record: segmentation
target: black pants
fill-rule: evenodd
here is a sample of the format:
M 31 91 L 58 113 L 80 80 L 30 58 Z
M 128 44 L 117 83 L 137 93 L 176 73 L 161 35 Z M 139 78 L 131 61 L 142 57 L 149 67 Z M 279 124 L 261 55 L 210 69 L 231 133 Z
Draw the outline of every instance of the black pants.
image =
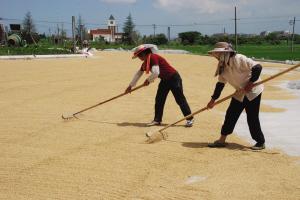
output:
M 161 80 L 159 84 L 155 100 L 155 115 L 154 120 L 158 122 L 162 122 L 163 111 L 167 96 L 170 90 L 175 98 L 176 102 L 179 106 L 184 116 L 191 114 L 191 111 L 186 99 L 183 93 L 182 79 L 178 73 L 175 73 L 170 79 L 166 80 Z M 192 117 L 188 119 L 193 119 L 193 117 Z
M 245 95 L 243 102 L 241 102 L 233 98 L 232 99 L 226 113 L 224 124 L 223 124 L 221 132 L 222 135 L 228 135 L 232 133 L 236 124 L 237 121 L 240 115 L 245 108 L 246 111 L 248 124 L 251 136 L 257 143 L 261 144 L 265 143 L 265 139 L 263 133 L 261 129 L 259 118 L 259 113 L 261 98 L 261 94 L 251 101 L 250 102 L 246 96 Z

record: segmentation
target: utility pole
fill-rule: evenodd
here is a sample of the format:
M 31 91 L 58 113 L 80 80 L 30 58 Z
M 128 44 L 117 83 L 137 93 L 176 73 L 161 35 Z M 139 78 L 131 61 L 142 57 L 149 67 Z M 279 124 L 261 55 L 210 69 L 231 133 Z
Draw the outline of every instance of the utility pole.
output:
M 168 41 L 170 41 L 170 27 L 168 27 Z
M 154 38 L 156 35 L 156 24 L 153 24 L 154 34 Z
M 83 47 L 83 26 L 85 25 L 81 24 L 80 25 L 80 40 L 81 50 Z
M 57 44 L 60 44 L 60 29 L 58 23 L 57 26 Z
M 75 16 L 72 16 L 72 43 L 73 45 L 72 48 L 74 54 L 76 52 L 76 48 L 75 35 Z
M 7 46 L 8 42 L 8 33 L 9 31 L 8 26 L 6 26 L 4 27 L 5 31 L 5 43 Z
M 61 27 L 61 36 L 63 40 L 64 37 L 64 24 L 62 22 Z
M 234 18 L 235 22 L 235 51 L 237 51 L 238 46 L 237 45 L 238 40 L 237 36 L 238 38 L 237 33 L 237 19 L 236 6 L 235 7 L 235 20 Z
M 296 19 L 294 16 L 293 25 L 292 35 L 291 44 L 291 52 L 294 52 L 294 37 L 295 23 Z
M 64 23 L 62 23 L 61 26 L 61 42 L 63 45 L 65 49 L 65 36 Z

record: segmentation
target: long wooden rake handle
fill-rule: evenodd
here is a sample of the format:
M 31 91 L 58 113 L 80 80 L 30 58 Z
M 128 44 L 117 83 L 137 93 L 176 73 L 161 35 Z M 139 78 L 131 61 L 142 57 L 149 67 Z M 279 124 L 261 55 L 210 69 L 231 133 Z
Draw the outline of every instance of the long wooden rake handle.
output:
M 147 133 L 146 136 L 149 137 L 155 133 L 160 132 L 160 133 L 168 128 L 181 122 L 187 119 L 204 111 L 208 109 L 207 105 L 206 107 L 204 107 L 177 121 L 166 126 L 151 133 Z M 300 67 L 300 64 L 298 64 L 291 67 L 267 78 L 254 84 L 254 88 L 255 87 L 273 79 L 279 76 L 295 69 L 299 67 Z M 217 105 L 231 98 L 237 93 L 240 91 L 237 91 L 232 94 L 225 97 L 215 102 L 214 105 Z
M 96 104 L 87 108 L 81 110 L 75 113 L 73 113 L 71 117 L 64 117 L 62 114 L 62 118 L 65 119 L 71 118 L 78 114 L 86 111 L 101 105 L 116 99 L 125 95 L 130 94 L 125 92 L 123 93 L 118 95 L 106 100 Z M 130 93 L 139 89 L 145 86 L 143 83 L 142 85 L 140 85 L 132 89 Z
M 279 76 L 295 69 L 299 67 L 300 67 L 300 64 L 298 64 L 293 66 L 289 68 L 286 68 L 288 69 L 282 71 L 267 78 L 254 84 L 254 86 L 256 86 L 264 83 L 275 78 Z
M 150 135 L 149 133 L 145 134 L 149 137 L 151 137 L 151 135 L 157 132 L 161 132 L 168 128 L 181 122 L 202 112 L 208 109 L 207 105 L 206 107 L 204 107 L 196 111 L 173 123 L 169 124 L 166 126 L 158 130 L 157 130 Z M 214 105 L 220 104 L 221 103 L 233 97 L 237 92 L 234 93 L 223 98 L 215 102 Z

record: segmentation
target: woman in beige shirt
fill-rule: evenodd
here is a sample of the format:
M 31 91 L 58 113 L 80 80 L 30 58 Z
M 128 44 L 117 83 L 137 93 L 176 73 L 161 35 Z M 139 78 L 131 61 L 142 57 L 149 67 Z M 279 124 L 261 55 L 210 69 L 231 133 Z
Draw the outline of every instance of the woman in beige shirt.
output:
M 225 42 L 218 42 L 213 50 L 208 53 L 219 61 L 215 75 L 218 76 L 218 81 L 211 99 L 207 106 L 210 108 L 214 107 L 215 100 L 219 98 L 224 87 L 227 82 L 239 92 L 233 97 L 227 110 L 224 122 L 221 131 L 221 135 L 219 139 L 207 146 L 212 147 L 226 147 L 226 139 L 228 135 L 232 133 L 239 117 L 243 110 L 246 110 L 248 125 L 252 139 L 256 141 L 256 144 L 251 148 L 254 150 L 261 150 L 265 148 L 265 139 L 260 125 L 259 114 L 260 105 L 263 88 L 263 85 L 259 85 L 253 88 L 253 85 L 259 78 L 262 68 L 260 64 L 245 56 L 237 53 L 234 51 L 231 45 Z

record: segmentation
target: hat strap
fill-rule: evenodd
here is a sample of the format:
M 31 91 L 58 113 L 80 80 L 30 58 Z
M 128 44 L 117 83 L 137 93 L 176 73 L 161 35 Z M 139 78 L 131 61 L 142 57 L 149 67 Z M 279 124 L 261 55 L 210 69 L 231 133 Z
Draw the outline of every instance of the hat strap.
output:
M 151 53 L 149 53 L 147 57 L 146 64 L 146 74 L 149 74 L 150 68 L 150 63 Z
M 226 53 L 222 53 L 220 56 L 219 60 L 215 74 L 215 76 L 221 75 L 224 72 L 225 68 L 229 65 L 230 57 L 230 53 L 228 52 L 224 52 Z

